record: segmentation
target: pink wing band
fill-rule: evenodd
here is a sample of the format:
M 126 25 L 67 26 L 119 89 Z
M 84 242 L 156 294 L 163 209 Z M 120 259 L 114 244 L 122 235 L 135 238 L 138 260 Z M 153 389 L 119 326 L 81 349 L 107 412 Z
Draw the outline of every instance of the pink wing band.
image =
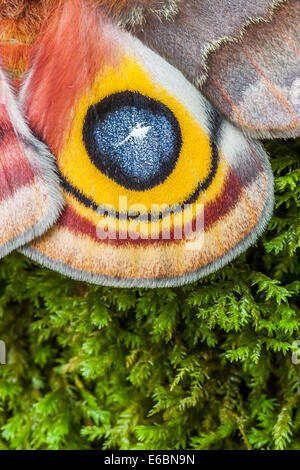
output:
M 0 223 L 0 256 L 4 256 L 14 249 L 30 241 L 43 233 L 56 221 L 60 212 L 63 202 L 55 170 L 54 160 L 47 147 L 33 136 L 24 120 L 15 96 L 10 88 L 6 75 L 0 65 Z

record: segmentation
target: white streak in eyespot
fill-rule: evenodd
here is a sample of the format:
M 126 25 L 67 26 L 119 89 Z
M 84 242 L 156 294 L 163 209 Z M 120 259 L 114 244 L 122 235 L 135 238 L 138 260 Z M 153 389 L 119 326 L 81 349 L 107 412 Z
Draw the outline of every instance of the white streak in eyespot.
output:
M 138 140 L 142 140 L 146 137 L 148 133 L 151 128 L 151 126 L 142 126 L 139 122 L 136 126 L 124 140 L 118 144 L 113 147 L 118 148 L 126 143 L 132 138 Z

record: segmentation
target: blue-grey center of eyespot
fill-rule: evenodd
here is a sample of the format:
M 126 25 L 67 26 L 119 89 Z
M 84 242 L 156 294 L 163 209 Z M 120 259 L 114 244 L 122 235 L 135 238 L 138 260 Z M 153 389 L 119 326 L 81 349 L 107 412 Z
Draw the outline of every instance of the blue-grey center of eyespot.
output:
M 136 178 L 140 180 L 146 180 L 162 168 L 174 151 L 175 145 L 174 133 L 171 124 L 163 114 L 153 114 L 151 111 L 143 109 L 137 109 L 131 106 L 124 106 L 123 108 L 108 114 L 103 121 L 96 126 L 94 132 L 95 139 L 101 152 L 108 156 L 121 167 L 125 175 Z
M 95 166 L 108 177 L 126 188 L 141 191 L 150 189 L 164 182 L 174 169 L 180 154 L 182 144 L 181 129 L 175 116 L 167 106 L 158 101 L 142 95 L 137 92 L 121 92 L 108 97 L 88 109 L 83 128 L 83 138 L 88 155 Z

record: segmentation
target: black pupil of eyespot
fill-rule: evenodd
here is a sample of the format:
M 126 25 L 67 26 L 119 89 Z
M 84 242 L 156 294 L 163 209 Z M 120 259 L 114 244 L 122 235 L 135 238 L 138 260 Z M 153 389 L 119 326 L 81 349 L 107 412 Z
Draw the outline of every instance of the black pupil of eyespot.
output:
M 180 154 L 182 143 L 182 138 L 179 124 L 175 116 L 169 108 L 162 103 L 136 92 L 123 92 L 111 95 L 88 109 L 83 128 L 83 138 L 86 149 L 93 164 L 105 175 L 119 184 L 129 189 L 143 191 L 154 187 L 164 182 L 173 171 Z

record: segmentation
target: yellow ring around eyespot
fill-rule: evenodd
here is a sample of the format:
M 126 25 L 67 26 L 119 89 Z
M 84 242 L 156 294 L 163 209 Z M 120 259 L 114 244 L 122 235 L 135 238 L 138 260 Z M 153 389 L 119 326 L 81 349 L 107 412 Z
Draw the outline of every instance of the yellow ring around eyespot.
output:
M 200 205 L 204 206 L 213 201 L 221 194 L 224 188 L 224 184 L 229 168 L 223 156 L 221 154 L 219 164 L 214 180 L 206 192 L 200 193 L 198 200 L 192 205 L 192 211 L 186 216 L 185 214 L 185 223 L 189 223 L 196 213 L 195 205 Z M 73 208 L 79 216 L 88 219 L 96 228 L 103 218 L 94 209 L 88 208 L 85 205 L 78 201 L 78 199 L 68 192 L 64 191 L 64 195 L 67 205 Z M 140 224 L 139 229 L 140 233 L 146 234 L 150 237 L 151 233 L 161 233 L 164 226 L 162 220 L 156 222 L 152 220 L 149 222 L 144 222 Z M 117 226 L 118 230 L 126 233 L 132 223 L 130 220 L 119 220 L 116 226 L 116 222 L 113 217 L 107 217 L 106 219 L 107 227 L 112 231 Z M 178 214 L 175 218 L 171 217 L 171 228 L 175 226 L 181 226 L 183 218 L 182 214 Z
M 199 183 L 205 180 L 209 174 L 211 168 L 212 154 L 209 137 L 181 103 L 161 87 L 153 82 L 145 70 L 131 58 L 126 56 L 123 63 L 116 68 L 109 68 L 96 78 L 92 91 L 84 96 L 76 105 L 73 113 L 74 117 L 69 135 L 62 150 L 58 156 L 58 165 L 64 177 L 85 196 L 92 199 L 97 205 L 110 204 L 118 208 L 120 196 L 126 196 L 129 205 L 141 203 L 150 211 L 152 204 L 181 204 L 193 193 Z M 135 91 L 165 104 L 174 114 L 178 121 L 181 128 L 183 145 L 175 169 L 163 183 L 151 189 L 142 192 L 129 190 L 121 186 L 100 172 L 92 163 L 87 153 L 83 140 L 82 133 L 85 117 L 89 107 L 96 104 L 109 95 L 123 91 Z

